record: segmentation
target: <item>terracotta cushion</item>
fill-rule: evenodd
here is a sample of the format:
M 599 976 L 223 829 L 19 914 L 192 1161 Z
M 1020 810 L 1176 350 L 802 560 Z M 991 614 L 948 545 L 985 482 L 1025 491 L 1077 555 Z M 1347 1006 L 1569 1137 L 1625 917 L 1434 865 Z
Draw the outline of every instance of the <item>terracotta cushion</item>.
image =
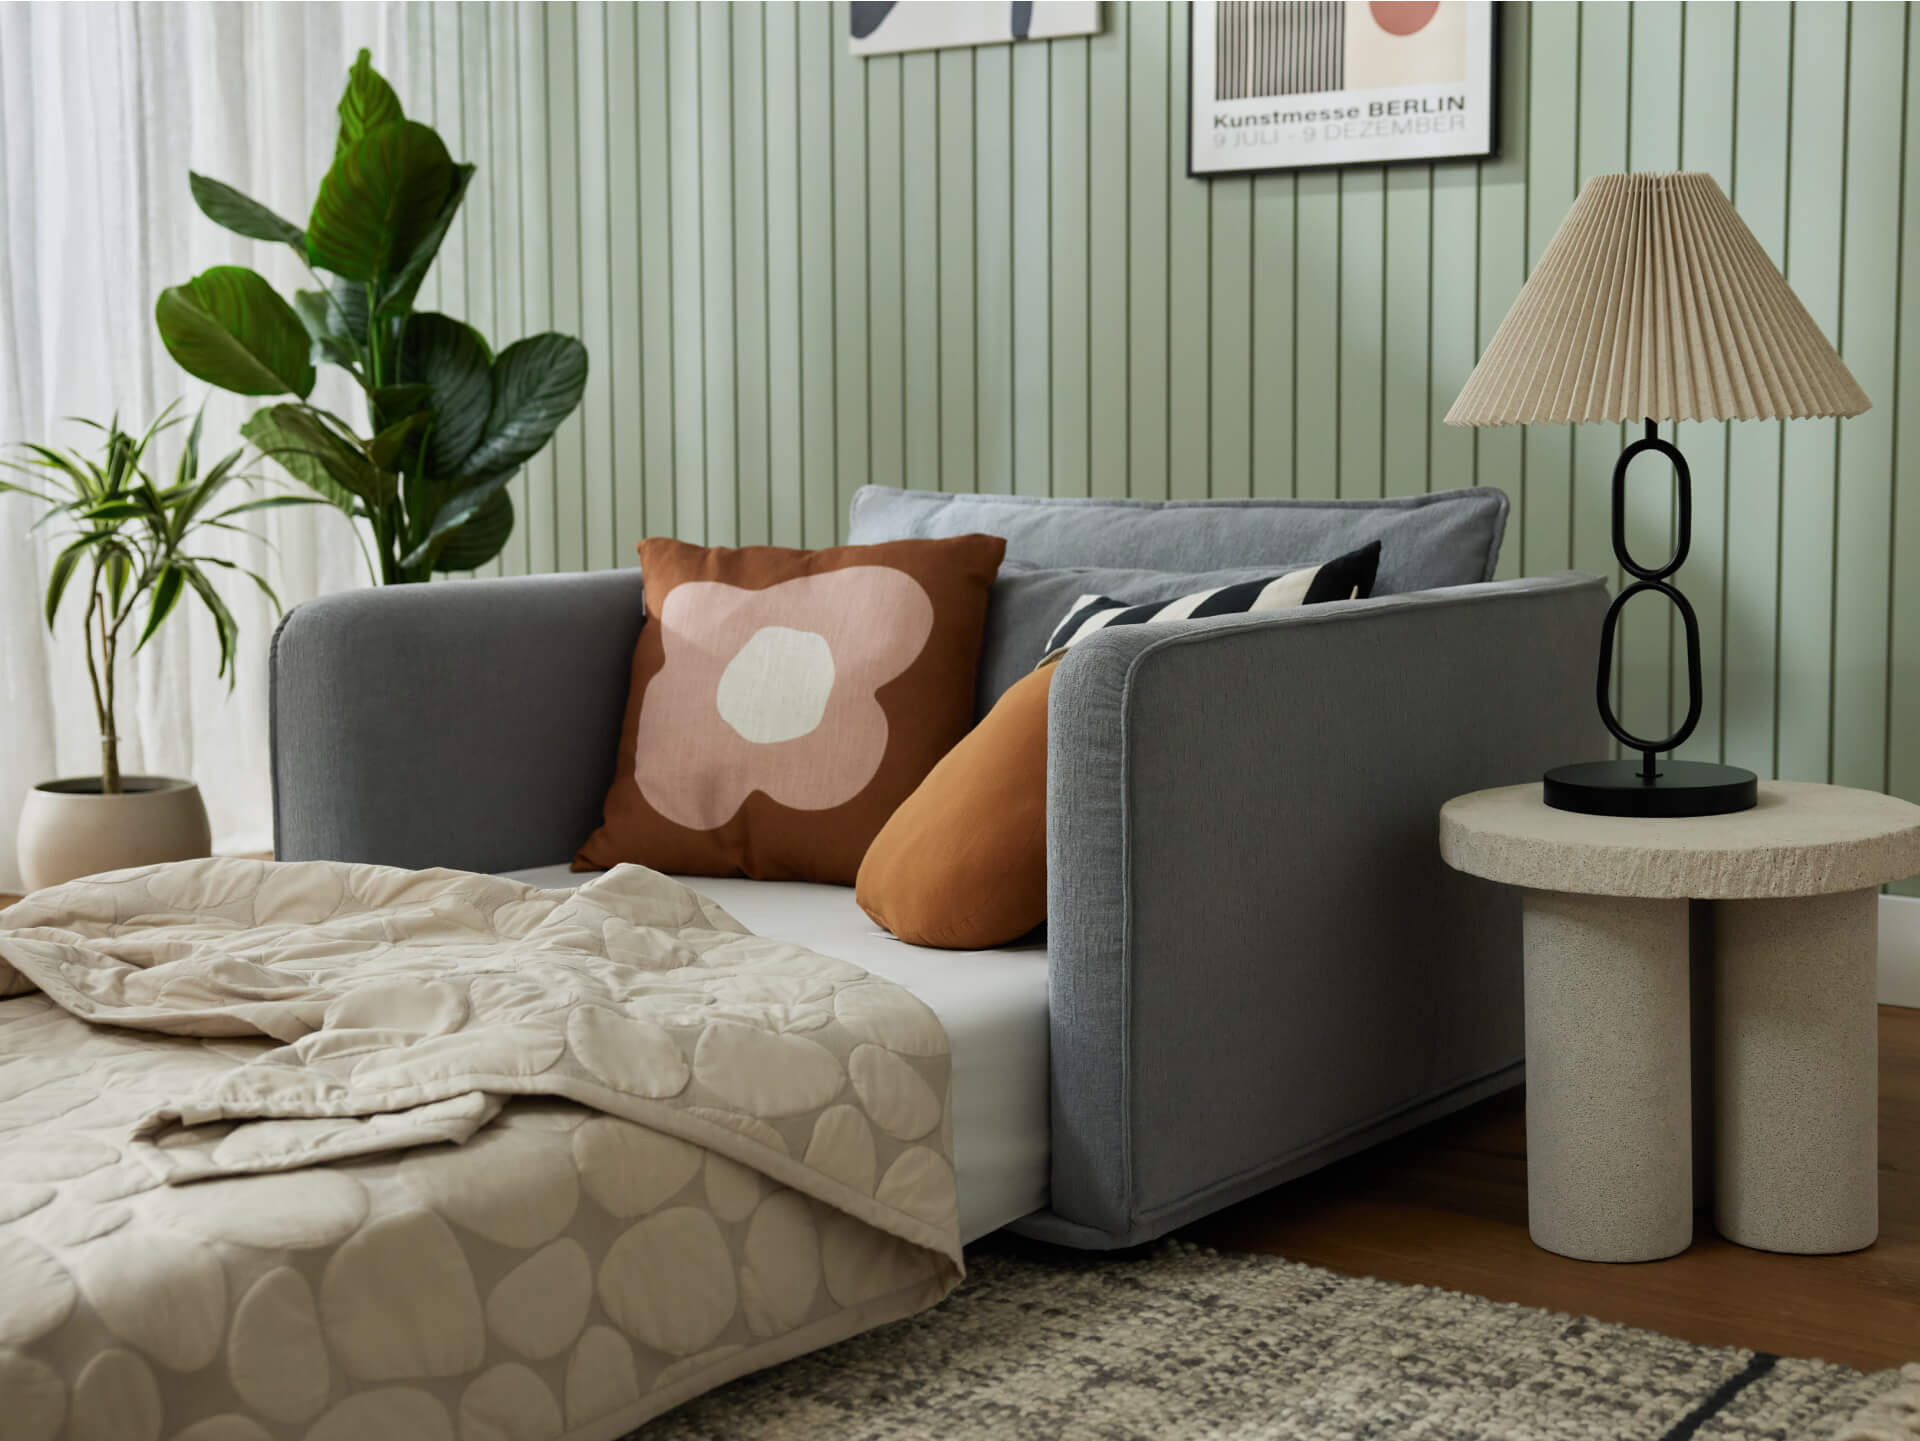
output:
M 1005 547 L 999 537 L 971 536 L 803 551 L 770 547 L 708 548 L 670 539 L 648 539 L 639 545 L 647 618 L 634 653 L 628 705 L 602 825 L 577 852 L 576 871 L 633 862 L 674 873 L 852 883 L 870 841 L 941 757 L 967 732 L 989 590 Z
M 1049 662 L 1010 687 L 980 724 L 934 768 L 892 816 L 869 849 L 859 872 L 855 899 L 870 917 L 904 941 L 943 948 L 976 949 L 1008 943 L 1047 919 L 1046 802 L 1048 702 L 1056 662 Z

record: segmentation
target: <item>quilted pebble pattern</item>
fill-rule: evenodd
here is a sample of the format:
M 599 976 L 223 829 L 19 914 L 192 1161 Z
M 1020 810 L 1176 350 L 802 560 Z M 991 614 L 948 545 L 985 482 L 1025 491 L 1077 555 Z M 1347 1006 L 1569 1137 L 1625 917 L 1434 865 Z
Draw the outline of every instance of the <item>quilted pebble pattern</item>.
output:
M 8 1441 L 100 1436 L 142 1441 L 609 1440 L 720 1381 L 932 1305 L 959 1279 L 944 1032 L 913 996 L 852 966 L 746 932 L 710 902 L 659 874 L 627 866 L 566 893 L 458 873 L 217 859 L 123 872 L 45 891 L 0 916 L 0 1016 L 0 1414 Z

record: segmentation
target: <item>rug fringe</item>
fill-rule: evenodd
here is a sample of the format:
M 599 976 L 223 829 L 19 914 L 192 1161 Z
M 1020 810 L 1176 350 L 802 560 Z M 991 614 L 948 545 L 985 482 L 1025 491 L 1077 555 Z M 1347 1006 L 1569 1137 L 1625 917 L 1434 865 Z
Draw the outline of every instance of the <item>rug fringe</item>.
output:
M 1912 1441 L 1920 1436 L 1920 1363 L 1911 1363 L 1901 1368 L 1899 1381 L 1858 1413 L 1836 1434 L 1834 1441 Z

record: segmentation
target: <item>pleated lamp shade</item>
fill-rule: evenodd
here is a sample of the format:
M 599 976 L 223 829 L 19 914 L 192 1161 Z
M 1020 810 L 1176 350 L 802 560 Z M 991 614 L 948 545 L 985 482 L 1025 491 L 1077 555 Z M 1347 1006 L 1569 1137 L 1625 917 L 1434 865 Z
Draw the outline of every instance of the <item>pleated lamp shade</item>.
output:
M 1512 424 L 1847 417 L 1867 410 L 1869 399 L 1711 176 L 1701 173 L 1607 175 L 1589 179 L 1445 419 L 1451 425 L 1484 427 Z

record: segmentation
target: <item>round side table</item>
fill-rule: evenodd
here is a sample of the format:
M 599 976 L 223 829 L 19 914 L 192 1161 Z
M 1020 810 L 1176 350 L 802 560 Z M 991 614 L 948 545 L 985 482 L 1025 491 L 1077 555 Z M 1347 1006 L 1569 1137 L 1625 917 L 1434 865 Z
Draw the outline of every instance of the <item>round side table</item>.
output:
M 1755 809 L 1717 817 L 1645 819 L 1586 815 L 1547 808 L 1539 782 L 1482 791 L 1452 799 L 1440 812 L 1440 853 L 1454 869 L 1523 889 L 1529 1224 L 1536 1245 L 1594 1262 L 1656 1260 L 1682 1251 L 1692 1242 L 1695 1146 L 1712 1148 L 1715 1227 L 1730 1240 L 1760 1249 L 1814 1254 L 1861 1249 L 1877 1237 L 1877 886 L 1920 872 L 1920 806 L 1873 792 L 1814 784 L 1761 781 Z M 1711 1089 L 1711 1102 L 1694 1107 L 1695 1074 Z M 1696 1072 L 1694 1050 L 1704 1044 L 1713 1054 Z

